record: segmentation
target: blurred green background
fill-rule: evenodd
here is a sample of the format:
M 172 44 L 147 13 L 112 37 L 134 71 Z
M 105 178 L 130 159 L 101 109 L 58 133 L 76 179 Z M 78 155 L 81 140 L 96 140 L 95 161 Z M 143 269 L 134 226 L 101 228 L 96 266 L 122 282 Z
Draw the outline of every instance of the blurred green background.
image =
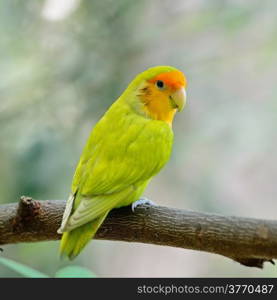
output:
M 266 218 L 276 218 L 277 138 L 276 124 L 277 98 L 277 1 L 266 1 L 176 0 L 102 1 L 60 0 L 28 1 L 2 0 L 0 4 L 0 52 L 0 203 L 17 202 L 20 195 L 29 195 L 38 199 L 65 199 L 68 195 L 74 170 L 85 142 L 92 127 L 110 105 L 122 92 L 130 80 L 138 73 L 151 66 L 170 64 L 184 71 L 188 79 L 188 105 L 184 112 L 176 116 L 174 127 L 176 137 L 172 158 L 164 170 L 152 182 L 146 192 L 146 196 L 161 205 L 232 215 Z M 267 263 L 264 270 L 247 268 L 220 256 L 187 250 L 142 244 L 102 241 L 93 241 L 73 264 L 89 268 L 99 276 L 159 276 L 163 277 L 232 276 L 276 276 L 276 268 Z M 61 262 L 58 257 L 58 241 L 28 244 L 8 245 L 0 255 L 18 261 L 50 275 L 71 263 Z M 0 276 L 19 276 L 0 265 Z

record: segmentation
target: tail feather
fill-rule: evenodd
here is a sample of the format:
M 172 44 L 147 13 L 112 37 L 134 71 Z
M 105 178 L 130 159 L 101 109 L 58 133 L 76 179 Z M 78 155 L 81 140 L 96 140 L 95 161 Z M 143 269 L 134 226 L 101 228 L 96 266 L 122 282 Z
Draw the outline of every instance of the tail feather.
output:
M 60 247 L 60 253 L 61 257 L 67 256 L 70 260 L 74 259 L 83 249 L 87 244 L 93 237 L 105 219 L 109 211 L 108 211 L 98 218 L 73 230 L 68 232 L 64 232 L 61 240 Z

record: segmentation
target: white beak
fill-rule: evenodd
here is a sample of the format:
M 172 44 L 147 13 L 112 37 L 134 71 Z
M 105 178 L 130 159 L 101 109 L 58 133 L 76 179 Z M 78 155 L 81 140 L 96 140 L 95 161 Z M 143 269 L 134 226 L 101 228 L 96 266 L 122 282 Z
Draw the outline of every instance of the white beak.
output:
M 171 95 L 171 98 L 176 106 L 179 112 L 182 111 L 186 103 L 186 92 L 185 88 L 180 88 Z

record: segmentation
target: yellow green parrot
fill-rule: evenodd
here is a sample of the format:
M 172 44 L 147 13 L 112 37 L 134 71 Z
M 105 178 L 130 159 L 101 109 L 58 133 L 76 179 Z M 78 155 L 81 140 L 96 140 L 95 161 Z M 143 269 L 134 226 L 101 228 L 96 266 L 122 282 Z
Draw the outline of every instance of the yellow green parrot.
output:
M 67 202 L 61 226 L 58 231 L 62 236 L 60 247 L 61 255 L 72 259 L 76 257 L 95 234 L 110 211 L 115 208 L 131 205 L 133 210 L 137 205 L 146 202 L 139 200 L 149 182 L 161 169 L 169 159 L 171 152 L 173 140 L 172 122 L 176 112 L 182 110 L 186 101 L 186 89 L 187 82 L 183 73 L 174 67 L 166 66 L 158 66 L 149 69 L 137 75 L 120 97 L 115 101 L 93 129 L 85 146 L 73 178 L 71 193 Z

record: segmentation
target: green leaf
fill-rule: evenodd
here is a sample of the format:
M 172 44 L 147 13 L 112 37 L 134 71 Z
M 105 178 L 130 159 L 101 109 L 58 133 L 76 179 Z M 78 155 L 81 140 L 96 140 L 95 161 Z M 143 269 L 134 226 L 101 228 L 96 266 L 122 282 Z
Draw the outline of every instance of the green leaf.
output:
M 82 267 L 76 266 L 68 266 L 66 267 L 61 269 L 57 271 L 57 272 L 55 275 L 56 278 L 92 278 L 96 277 L 96 274 L 95 274 L 91 271 L 88 269 Z
M 0 264 L 1 264 L 18 273 L 24 276 L 24 277 L 35 278 L 47 278 L 50 277 L 45 274 L 31 268 L 22 264 L 6 258 L 0 257 Z

